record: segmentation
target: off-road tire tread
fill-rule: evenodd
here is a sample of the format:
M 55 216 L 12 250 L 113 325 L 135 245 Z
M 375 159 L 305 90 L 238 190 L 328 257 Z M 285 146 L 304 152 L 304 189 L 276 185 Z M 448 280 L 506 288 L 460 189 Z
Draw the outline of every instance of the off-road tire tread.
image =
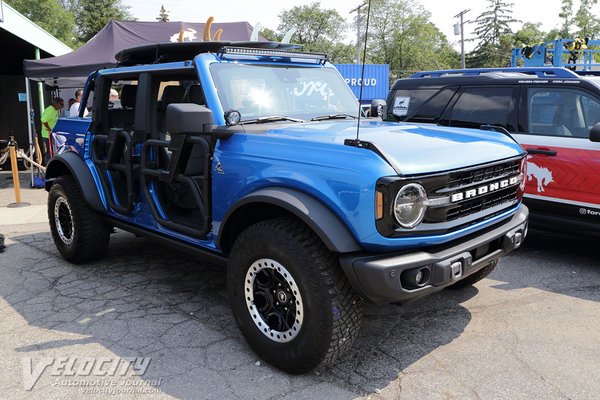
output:
M 78 264 L 99 260 L 103 257 L 107 250 L 110 238 L 111 228 L 104 220 L 99 213 L 92 209 L 88 204 L 74 178 L 69 175 L 63 175 L 55 180 L 48 196 L 48 215 L 53 238 L 57 247 L 65 259 L 73 263 Z M 54 217 L 54 208 L 52 203 L 54 194 L 53 191 L 62 190 L 65 195 L 72 213 L 75 236 L 71 249 L 66 252 L 61 250 L 65 245 L 60 239 L 55 227 L 52 222 Z
M 330 251 L 315 233 L 306 225 L 298 219 L 288 217 L 261 221 L 242 233 L 234 245 L 234 253 L 236 246 L 245 245 L 250 238 L 258 236 L 263 240 L 269 240 L 269 237 L 280 237 L 284 235 L 288 240 L 300 244 L 296 251 L 308 253 L 314 262 L 315 276 L 318 274 L 325 283 L 332 307 L 338 309 L 340 318 L 333 320 L 332 332 L 331 337 L 319 337 L 314 339 L 322 341 L 319 344 L 328 349 L 326 353 L 310 360 L 303 365 L 297 365 L 285 370 L 291 373 L 305 373 L 320 365 L 328 364 L 334 361 L 351 346 L 358 333 L 362 316 L 362 299 L 356 294 L 340 266 L 337 254 Z M 313 294 L 317 293 L 316 289 Z

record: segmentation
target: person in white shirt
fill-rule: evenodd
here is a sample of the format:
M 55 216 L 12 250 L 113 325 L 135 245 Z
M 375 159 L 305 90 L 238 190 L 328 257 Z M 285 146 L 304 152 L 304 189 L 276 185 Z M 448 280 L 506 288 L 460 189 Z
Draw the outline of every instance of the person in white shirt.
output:
M 72 117 L 78 117 L 80 108 L 82 94 L 84 90 L 78 89 L 75 93 L 75 101 L 71 106 L 69 110 L 69 116 Z M 88 112 L 87 109 L 84 109 L 83 117 L 87 116 Z

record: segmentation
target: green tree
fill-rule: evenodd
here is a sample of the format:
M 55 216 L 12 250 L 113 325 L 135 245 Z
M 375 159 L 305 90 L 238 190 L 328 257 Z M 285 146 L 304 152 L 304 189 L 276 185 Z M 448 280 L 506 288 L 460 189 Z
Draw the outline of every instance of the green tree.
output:
M 568 38 L 572 35 L 570 34 L 571 30 L 571 27 L 574 21 L 573 8 L 573 0 L 562 0 L 561 5 L 561 10 L 558 15 L 562 20 L 562 24 L 559 30 L 559 35 L 563 38 Z
M 600 33 L 600 20 L 593 13 L 593 7 L 598 4 L 598 0 L 581 0 L 580 6 L 574 18 L 575 23 L 579 29 L 579 33 L 580 37 L 588 37 L 593 38 L 597 37 Z
M 510 59 L 512 47 L 512 33 L 509 24 L 518 21 L 512 17 L 512 9 L 513 3 L 507 3 L 503 0 L 488 0 L 488 8 L 474 20 L 476 25 L 474 33 L 479 40 L 475 49 L 467 55 L 467 63 L 469 67 L 495 67 L 507 65 Z
M 80 0 L 58 0 L 60 1 L 60 5 L 65 9 L 71 12 L 75 15 L 78 13 L 79 9 L 79 4 Z
M 322 50 L 322 51 L 328 54 L 330 62 L 341 64 L 349 64 L 355 62 L 355 46 L 352 44 L 336 43 Z
M 120 0 L 80 0 L 80 11 L 77 16 L 78 22 L 78 27 L 79 39 L 84 43 L 90 40 L 97 33 L 111 20 L 121 20 L 132 19 L 127 7 L 123 5 Z
M 77 43 L 73 32 L 75 25 L 75 19 L 73 13 L 62 7 L 58 0 L 8 0 L 7 3 L 29 19 L 54 36 L 69 46 L 73 46 Z
M 280 21 L 278 28 L 279 33 L 282 37 L 290 29 L 295 28 L 296 32 L 290 41 L 303 45 L 304 51 L 314 51 L 323 52 L 333 48 L 335 43 L 339 43 L 344 35 L 346 24 L 344 18 L 334 9 L 321 9 L 319 2 L 315 2 L 309 5 L 296 6 L 288 10 L 284 11 L 279 15 Z
M 513 39 L 514 45 L 517 46 L 533 45 L 538 43 L 544 41 L 547 35 L 548 34 L 540 29 L 542 23 L 525 22 L 521 28 L 514 34 Z
M 408 74 L 412 71 L 458 67 L 460 63 L 460 54 L 450 46 L 446 38 L 435 25 L 429 22 L 430 14 L 420 4 L 407 0 L 372 0 L 370 14 L 367 62 L 390 64 L 390 69 L 394 72 L 392 78 Z M 366 20 L 361 22 L 361 26 L 364 30 Z
M 164 5 L 161 5 L 161 8 L 159 12 L 159 16 L 155 19 L 159 22 L 168 22 L 169 20 L 168 12 L 169 11 L 165 10 Z
M 283 36 L 279 34 L 273 30 L 268 28 L 263 28 L 260 30 L 260 34 L 265 38 L 270 41 L 278 42 L 282 40 Z

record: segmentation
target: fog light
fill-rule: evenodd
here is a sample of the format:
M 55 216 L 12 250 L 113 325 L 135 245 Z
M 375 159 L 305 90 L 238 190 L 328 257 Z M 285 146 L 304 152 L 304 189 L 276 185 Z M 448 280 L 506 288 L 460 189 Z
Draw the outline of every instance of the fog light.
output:
M 430 283 L 431 272 L 429 266 L 425 267 L 422 267 L 410 269 L 403 272 L 401 278 L 401 283 L 403 287 L 410 289 L 420 288 L 425 286 Z

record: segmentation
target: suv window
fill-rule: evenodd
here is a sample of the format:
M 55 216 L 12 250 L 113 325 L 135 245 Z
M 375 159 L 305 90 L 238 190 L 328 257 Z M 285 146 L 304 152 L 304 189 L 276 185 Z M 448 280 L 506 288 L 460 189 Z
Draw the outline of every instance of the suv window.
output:
M 591 127 L 600 120 L 600 102 L 580 90 L 565 88 L 529 88 L 527 92 L 528 124 L 527 132 L 531 134 L 565 137 L 572 137 L 587 138 Z
M 408 115 L 412 115 L 417 108 L 436 93 L 439 89 L 424 89 L 420 90 L 397 90 L 392 104 L 391 105 L 391 113 L 397 120 L 401 120 Z
M 511 110 L 511 100 L 513 91 L 512 87 L 466 87 L 463 91 L 449 114 L 445 119 L 443 124 L 451 126 L 473 128 L 478 128 L 482 125 L 487 124 L 501 126 L 510 131 L 514 131 L 513 127 L 509 124 L 509 114 Z
M 392 121 L 407 120 L 414 122 L 433 122 L 442 114 L 454 93 L 456 89 L 448 88 L 442 90 L 436 89 L 396 90 L 393 102 L 390 106 L 388 117 L 387 119 Z

